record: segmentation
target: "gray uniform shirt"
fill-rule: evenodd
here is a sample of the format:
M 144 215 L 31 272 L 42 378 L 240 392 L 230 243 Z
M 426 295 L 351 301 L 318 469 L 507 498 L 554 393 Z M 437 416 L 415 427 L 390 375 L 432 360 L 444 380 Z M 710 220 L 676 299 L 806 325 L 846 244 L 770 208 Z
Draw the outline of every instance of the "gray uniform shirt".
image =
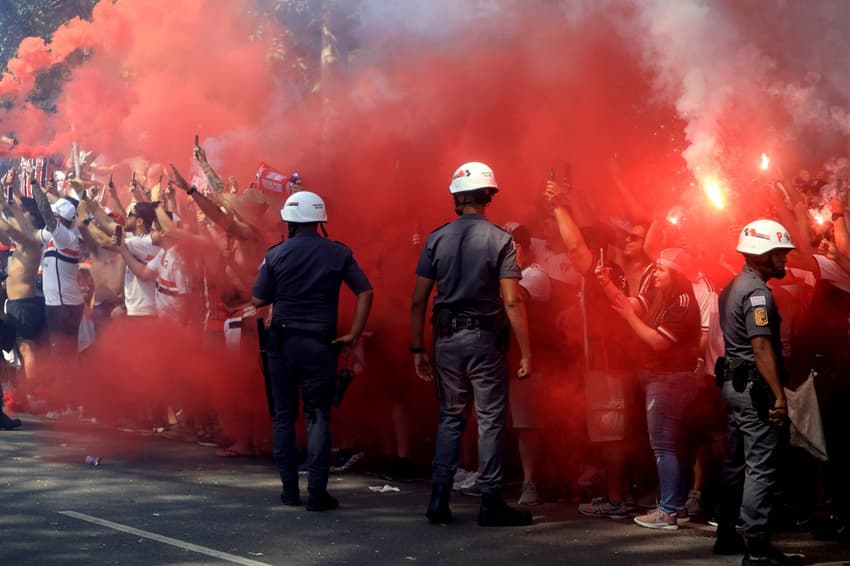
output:
M 724 339 L 725 355 L 728 361 L 741 360 L 754 363 L 755 359 L 751 343 L 752 338 L 758 336 L 769 336 L 777 358 L 781 358 L 782 347 L 780 337 L 780 325 L 781 319 L 771 291 L 756 271 L 746 265 L 742 272 L 732 280 L 719 297 L 720 324 Z
M 500 290 L 500 280 L 510 278 L 521 279 L 521 274 L 516 259 L 516 254 L 510 234 L 477 214 L 464 214 L 456 220 L 441 227 L 431 233 L 421 254 L 416 271 L 417 275 L 434 280 L 438 288 L 433 307 L 448 306 L 458 315 L 474 317 L 493 317 L 501 315 L 504 311 Z

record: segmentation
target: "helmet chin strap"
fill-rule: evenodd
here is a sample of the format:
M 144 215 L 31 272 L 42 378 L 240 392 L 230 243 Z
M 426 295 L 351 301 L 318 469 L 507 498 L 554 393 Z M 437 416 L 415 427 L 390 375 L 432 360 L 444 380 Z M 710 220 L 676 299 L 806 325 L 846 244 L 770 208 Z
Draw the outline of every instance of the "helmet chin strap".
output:
M 327 238 L 328 237 L 328 233 L 324 225 L 324 223 L 320 223 L 319 226 L 322 233 L 325 238 Z

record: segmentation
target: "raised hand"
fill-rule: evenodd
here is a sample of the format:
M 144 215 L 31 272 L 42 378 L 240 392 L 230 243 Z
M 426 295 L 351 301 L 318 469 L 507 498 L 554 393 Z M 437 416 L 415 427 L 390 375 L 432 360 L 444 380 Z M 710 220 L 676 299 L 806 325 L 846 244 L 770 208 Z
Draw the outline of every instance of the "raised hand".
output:
M 174 164 L 170 164 L 173 176 L 174 183 L 183 190 L 189 192 L 190 186 L 183 176 L 179 172 Z

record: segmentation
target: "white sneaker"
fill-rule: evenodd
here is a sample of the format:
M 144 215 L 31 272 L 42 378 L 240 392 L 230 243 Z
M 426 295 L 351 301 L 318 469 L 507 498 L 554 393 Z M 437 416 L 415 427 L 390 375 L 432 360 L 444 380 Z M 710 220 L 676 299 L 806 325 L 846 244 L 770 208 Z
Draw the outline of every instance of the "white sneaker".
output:
M 472 476 L 476 474 L 474 472 L 460 468 L 458 468 L 455 473 L 453 479 L 453 491 L 460 491 L 462 484 Z
M 459 490 L 462 494 L 467 495 L 476 496 L 480 496 L 480 489 L 478 486 L 478 479 L 481 473 L 475 472 L 459 484 Z
M 668 514 L 659 508 L 645 515 L 639 516 L 634 518 L 635 523 L 643 527 L 647 528 L 665 530 L 674 530 L 678 529 L 677 517 L 673 515 Z
M 590 503 L 579 504 L 578 508 L 579 512 L 585 515 L 597 517 L 603 517 L 615 519 L 621 519 L 629 517 L 629 510 L 622 502 L 616 505 L 609 501 L 607 497 L 599 497 L 593 498 Z
M 525 482 L 522 487 L 521 494 L 518 501 L 518 505 L 534 506 L 540 504 L 538 490 L 533 482 Z

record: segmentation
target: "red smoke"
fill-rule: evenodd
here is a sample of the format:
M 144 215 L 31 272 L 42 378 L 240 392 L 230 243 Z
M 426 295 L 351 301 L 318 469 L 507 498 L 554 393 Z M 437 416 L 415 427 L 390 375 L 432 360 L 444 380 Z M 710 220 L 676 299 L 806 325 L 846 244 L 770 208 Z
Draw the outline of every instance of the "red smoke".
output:
M 684 199 L 692 208 L 685 234 L 694 246 L 706 246 L 715 259 L 728 246 L 727 226 L 741 218 L 712 210 L 693 187 L 680 153 L 704 132 L 695 126 L 712 125 L 730 163 L 749 163 L 755 178 L 758 155 L 767 150 L 777 161 L 796 162 L 786 139 L 767 131 L 773 118 L 793 121 L 766 101 L 761 109 L 750 106 L 754 93 L 728 97 L 705 122 L 690 121 L 675 105 L 686 90 L 671 66 L 648 64 L 636 29 L 623 32 L 623 20 L 636 21 L 638 9 L 591 9 L 578 20 L 571 20 L 550 2 L 505 2 L 499 17 L 472 19 L 422 35 L 392 29 L 367 37 L 349 63 L 330 69 L 318 93 L 306 93 L 291 84 L 293 60 L 269 59 L 269 43 L 276 30 L 266 22 L 262 39 L 251 41 L 260 23 L 249 12 L 250 1 L 188 0 L 178 3 L 154 0 L 145 2 L 99 2 L 90 22 L 77 19 L 56 31 L 50 43 L 28 37 L 0 83 L 0 96 L 13 99 L 13 109 L 0 112 L 0 125 L 21 140 L 16 154 L 66 153 L 72 141 L 114 162 L 138 156 L 188 169 L 195 132 L 222 176 L 236 175 L 246 187 L 260 161 L 303 174 L 305 187 L 327 197 L 331 237 L 349 244 L 376 286 L 376 307 L 369 326 L 404 333 L 418 249 L 411 239 L 455 218 L 448 188 L 451 173 L 459 163 L 478 159 L 493 166 L 500 188 L 489 213 L 495 223 L 516 220 L 530 225 L 535 237 L 547 212 L 541 190 L 553 167 L 558 178 L 571 169 L 575 201 L 588 202 L 600 219 L 623 214 L 623 204 L 613 190 L 607 164 L 616 153 L 627 182 L 645 206 L 645 217 L 660 216 Z M 264 411 L 261 388 L 245 372 L 256 367 L 256 358 L 234 362 L 220 351 L 203 349 L 194 335 L 178 328 L 151 328 L 137 334 L 116 328 L 100 338 L 83 371 L 94 387 L 62 391 L 101 411 L 120 411 L 177 398 L 204 406 L 224 407 L 249 395 L 255 411 Z M 39 73 L 81 49 L 86 60 L 74 67 L 52 115 L 25 103 Z M 406 381 L 429 412 L 436 406 L 414 375 L 410 358 L 376 354 L 368 360 L 364 379 Z M 557 413 L 578 405 L 574 395 L 552 396 Z M 269 233 L 281 232 L 274 206 L 266 216 Z M 378 352 L 404 346 L 388 341 L 371 349 Z M 341 324 L 346 329 L 351 310 L 346 299 Z M 748 218 L 759 214 L 764 204 L 745 210 Z M 670 89 L 658 89 L 659 79 L 671 80 Z M 749 177 L 735 188 L 749 191 Z M 659 60 L 677 53 L 653 52 Z

